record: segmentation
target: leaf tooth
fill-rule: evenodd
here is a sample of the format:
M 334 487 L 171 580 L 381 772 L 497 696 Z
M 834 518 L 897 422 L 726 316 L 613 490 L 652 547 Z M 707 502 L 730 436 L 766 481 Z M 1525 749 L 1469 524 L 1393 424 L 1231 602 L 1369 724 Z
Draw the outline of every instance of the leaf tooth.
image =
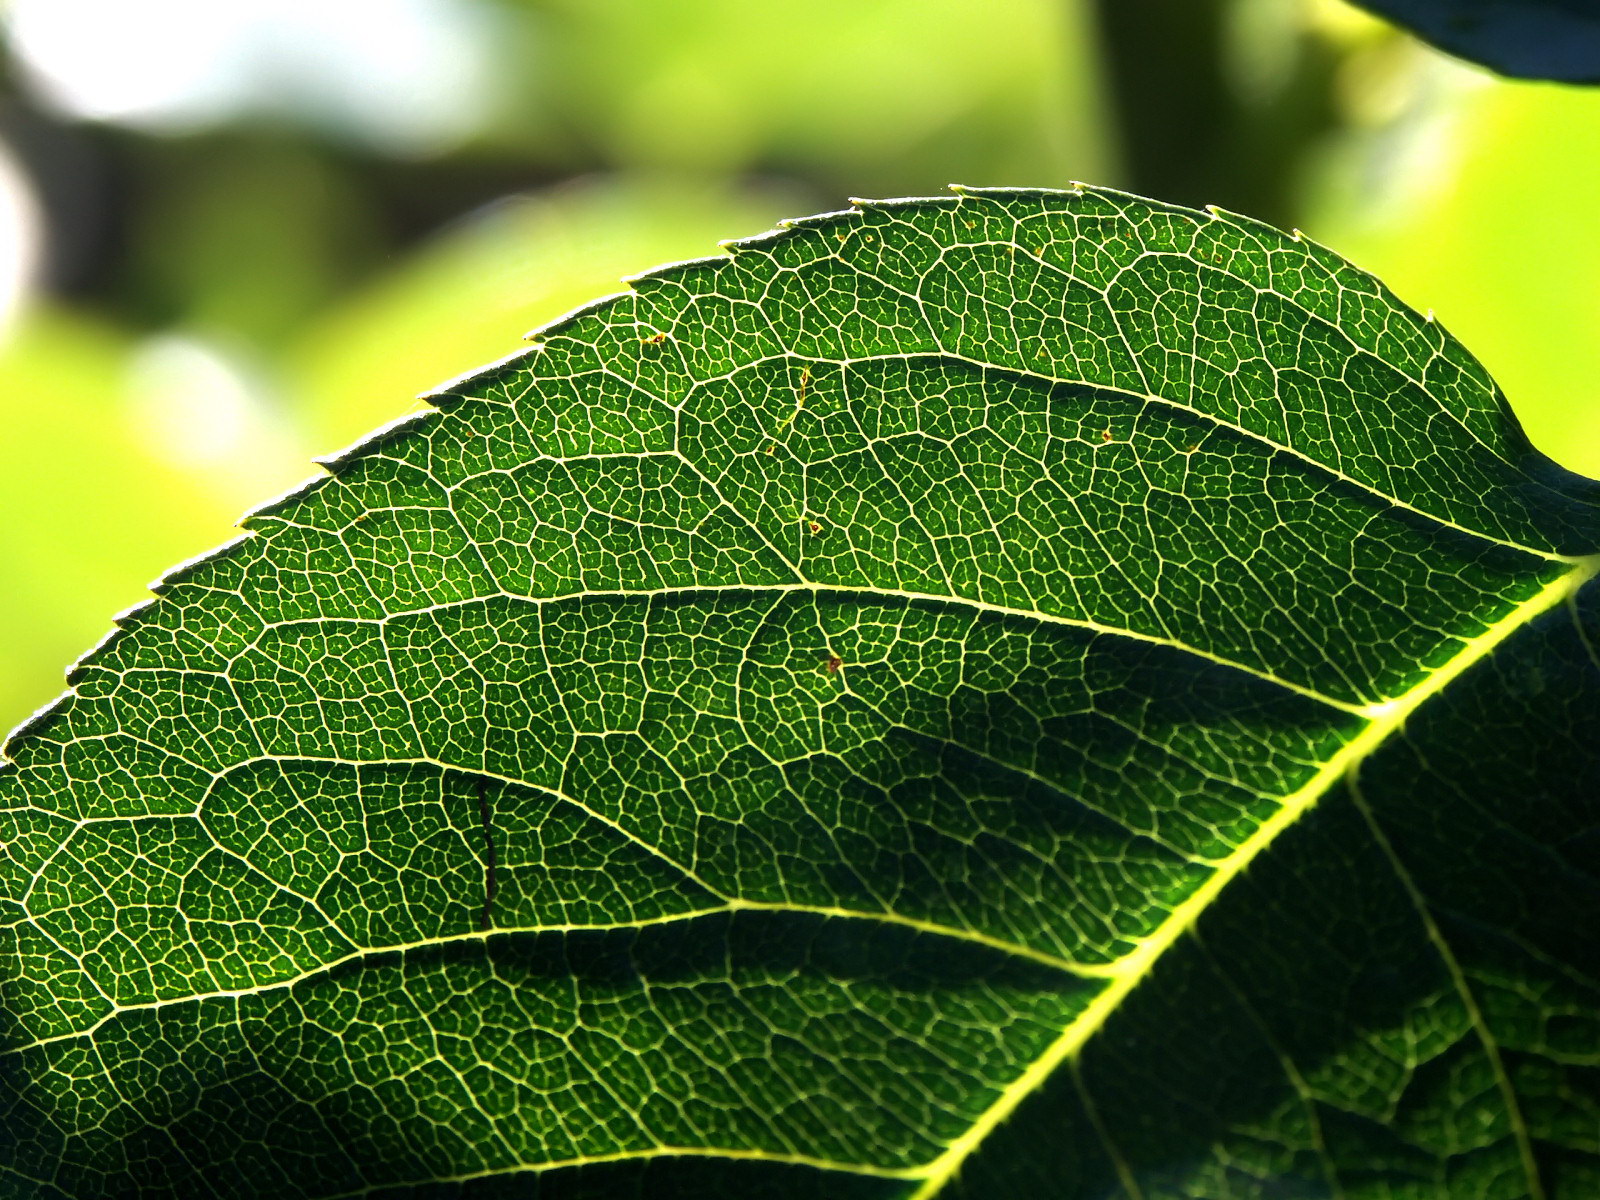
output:
M 956 203 L 966 200 L 993 201 L 1011 198 L 1065 197 L 1071 194 L 1097 190 L 1085 185 L 1075 183 L 1073 193 L 1059 189 L 1011 186 L 985 186 L 961 184 L 949 184 L 948 189 L 954 193 Z M 922 203 L 940 203 L 948 205 L 953 202 L 947 197 L 930 197 Z
M 112 617 L 111 627 L 96 644 L 82 654 L 67 667 L 65 678 L 70 692 L 87 673 L 97 667 L 97 661 L 105 651 L 126 634 L 130 633 L 143 623 L 145 611 L 156 603 L 156 596 L 134 603 Z M 150 584 L 152 592 L 158 584 Z
M 786 218 L 778 220 L 774 228 L 760 233 L 743 237 L 723 240 L 717 243 L 728 255 L 732 256 L 745 252 L 762 250 L 769 245 L 786 240 L 791 236 L 791 231 L 795 228 L 794 219 Z
M 429 408 L 404 414 L 379 427 L 342 449 L 313 458 L 313 462 L 324 469 L 328 475 L 338 476 L 385 445 L 409 434 L 418 426 L 437 419 L 441 409 L 449 405 L 433 405 L 433 399 L 447 400 L 446 395 L 436 392 L 419 398 L 430 404 Z M 299 489 L 269 503 L 276 504 L 296 498 Z M 265 515 L 265 505 L 251 511 L 246 517 Z
M 204 564 L 228 553 L 252 535 L 247 532 L 196 557 L 179 564 L 147 586 L 153 597 L 135 603 L 114 616 L 110 627 L 100 639 L 70 664 L 65 673 L 66 689 L 29 715 L 0 740 L 0 773 L 14 769 L 14 753 L 21 741 L 42 731 L 56 717 L 61 706 L 75 695 L 75 686 L 117 642 L 130 635 L 141 622 L 145 610 L 151 607 L 162 593 Z
M 141 624 L 147 611 L 157 602 L 154 596 L 150 598 L 142 600 L 135 603 L 113 616 L 112 622 L 115 627 L 126 630 L 132 629 Z M 72 670 L 76 670 L 82 663 L 74 663 Z
M 853 225 L 859 222 L 860 210 L 851 208 L 794 218 L 786 218 L 778 222 L 779 230 L 747 240 L 756 241 L 786 237 L 803 230 L 825 230 L 844 225 Z
M 622 281 L 633 293 L 646 295 L 655 288 L 667 284 L 686 284 L 697 275 L 714 275 L 727 267 L 733 260 L 725 254 L 664 265 L 645 272 L 624 277 Z M 599 306 L 576 310 L 561 321 L 565 322 L 596 311 Z M 558 332 L 556 325 L 548 328 L 547 332 Z M 618 297 L 610 297 L 611 302 Z
M 228 556 L 256 535 L 246 527 L 243 532 L 223 543 L 176 565 L 165 572 L 156 580 L 148 585 L 148 590 L 157 597 L 186 582 L 201 570 L 217 560 Z M 326 476 L 320 476 L 303 482 L 276 498 L 250 511 L 236 523 L 243 528 L 245 521 L 278 505 L 289 503 L 311 489 L 328 481 Z M 79 661 L 85 661 L 97 653 L 101 647 L 97 647 Z
M 582 318 L 599 313 L 629 298 L 632 291 L 629 278 L 625 277 L 620 280 L 625 290 L 609 293 L 575 308 L 523 334 L 522 341 L 529 342 L 542 341 L 560 335 Z M 474 379 L 498 368 L 515 364 L 541 347 L 536 344 L 520 348 L 495 361 L 478 367 L 453 378 L 422 396 L 426 400 L 446 389 L 451 389 L 464 382 Z
M 70 688 L 50 700 L 25 718 L 8 733 L 0 744 L 0 774 L 15 770 L 15 753 L 24 739 L 43 732 L 44 728 L 55 718 L 61 705 L 72 697 L 74 691 Z M 69 669 L 69 673 L 90 660 L 116 636 L 120 636 L 120 631 L 114 630 Z

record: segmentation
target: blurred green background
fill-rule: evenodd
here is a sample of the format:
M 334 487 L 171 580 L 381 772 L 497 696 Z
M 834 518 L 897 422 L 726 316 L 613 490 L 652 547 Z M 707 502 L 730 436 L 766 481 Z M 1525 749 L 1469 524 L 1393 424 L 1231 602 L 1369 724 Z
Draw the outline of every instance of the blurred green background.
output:
M 418 391 L 519 347 L 521 334 L 663 261 L 714 254 L 717 242 L 861 196 L 928 194 L 948 183 L 1058 185 L 1082 178 L 1189 203 L 1212 202 L 1308 233 L 1382 276 L 1414 306 L 1433 309 L 1498 376 L 1538 446 L 1570 467 L 1600 476 L 1600 92 L 1504 82 L 1442 56 L 1336 0 L 814 0 L 775 6 L 725 0 L 12 0 L 0 10 L 0 504 L 0 726 L 9 727 L 61 691 L 63 671 L 164 568 L 228 539 L 239 513 L 309 475 L 309 461 L 412 409 Z

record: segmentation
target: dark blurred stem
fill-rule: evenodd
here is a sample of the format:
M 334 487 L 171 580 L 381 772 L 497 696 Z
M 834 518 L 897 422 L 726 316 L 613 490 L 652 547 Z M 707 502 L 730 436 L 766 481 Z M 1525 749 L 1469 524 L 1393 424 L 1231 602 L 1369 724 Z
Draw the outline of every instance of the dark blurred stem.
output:
M 1133 190 L 1191 204 L 1227 127 L 1235 119 L 1227 100 L 1221 61 L 1223 0 L 1095 0 L 1096 19 L 1104 47 L 1104 71 L 1122 135 L 1124 164 Z
M 1326 48 L 1306 37 L 1300 40 L 1295 71 L 1276 96 L 1246 100 L 1230 76 L 1228 45 L 1231 0 L 1091 0 L 1103 47 L 1103 70 L 1118 125 L 1127 186 L 1140 193 L 1193 206 L 1213 203 L 1281 225 L 1291 225 L 1296 217 L 1294 201 L 1302 160 L 1331 122 L 1332 59 Z

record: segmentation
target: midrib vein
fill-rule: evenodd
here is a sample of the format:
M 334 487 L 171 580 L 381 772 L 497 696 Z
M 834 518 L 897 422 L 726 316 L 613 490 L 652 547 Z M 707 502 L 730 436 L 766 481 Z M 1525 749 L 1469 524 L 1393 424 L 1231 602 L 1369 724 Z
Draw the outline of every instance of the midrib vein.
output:
M 1196 923 L 1225 887 L 1329 790 L 1388 740 L 1422 704 L 1490 654 L 1512 634 L 1552 608 L 1569 601 L 1582 585 L 1600 573 L 1600 554 L 1582 560 L 1463 646 L 1461 652 L 1404 696 L 1381 707 L 1363 730 L 1332 757 L 1232 854 L 1217 862 L 1215 872 L 1128 955 L 1104 966 L 1076 963 L 971 931 L 899 916 L 823 906 L 756 902 L 733 898 L 722 903 L 655 918 L 597 925 L 491 929 L 391 946 L 362 948 L 291 978 L 255 986 L 115 1007 L 85 1028 L 8 1049 L 0 1058 L 42 1045 L 91 1035 L 121 1013 L 217 998 L 239 998 L 287 987 L 360 959 L 509 935 L 594 932 L 697 920 L 743 911 L 791 912 L 907 925 L 931 934 L 969 940 L 1085 978 L 1104 979 L 1107 985 L 1041 1056 L 1035 1060 L 943 1154 L 922 1167 L 894 1168 L 795 1159 L 764 1153 L 739 1154 L 717 1149 L 677 1149 L 657 1152 L 666 1156 L 686 1154 L 796 1162 L 922 1182 L 908 1200 L 926 1200 L 937 1195 L 978 1147 L 1032 1093 L 1099 1031 L 1172 945 Z M 623 1153 L 578 1162 L 626 1159 L 635 1155 Z M 456 765 L 434 763 L 442 768 L 479 773 Z M 538 1164 L 540 1170 L 562 1164 Z
M 1001 1093 L 971 1127 L 922 1171 L 923 1184 L 906 1200 L 927 1200 L 938 1195 L 989 1135 L 1105 1025 L 1131 991 L 1148 976 L 1161 956 L 1194 925 L 1229 883 L 1336 784 L 1387 741 L 1422 704 L 1490 654 L 1519 629 L 1566 600 L 1600 572 L 1600 554 L 1578 560 L 1572 570 L 1549 583 L 1464 646 L 1458 654 L 1405 695 L 1392 701 L 1355 737 L 1330 758 L 1306 784 L 1282 800 L 1280 809 L 1229 857 L 1218 862 L 1216 871 L 1171 913 L 1163 925 L 1116 965 L 1119 971 L 1057 1040 Z

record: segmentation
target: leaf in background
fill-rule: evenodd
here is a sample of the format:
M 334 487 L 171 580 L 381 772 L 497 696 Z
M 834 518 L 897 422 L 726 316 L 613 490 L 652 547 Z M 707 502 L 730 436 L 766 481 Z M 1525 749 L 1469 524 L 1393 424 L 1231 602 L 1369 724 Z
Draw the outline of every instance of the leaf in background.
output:
M 0 726 L 9 729 L 61 689 L 62 666 L 106 629 L 107 615 L 148 598 L 147 583 L 175 560 L 190 556 L 226 535 L 243 504 L 306 478 L 303 453 L 294 456 L 239 413 L 237 445 L 211 444 L 203 462 L 193 444 L 217 395 L 182 395 L 182 379 L 144 377 L 155 342 L 139 344 L 94 323 L 39 308 L 28 315 L 0 349 L 0 417 L 4 430 L 5 463 L 0 472 L 0 623 L 7 632 L 0 650 Z
M 1412 137 L 1337 158 L 1309 192 L 1318 198 L 1303 218 L 1306 227 L 1371 268 L 1404 299 L 1430 306 L 1487 366 L 1509 397 L 1535 445 L 1575 471 L 1600 476 L 1600 411 L 1595 384 L 1600 364 L 1600 238 L 1582 232 L 1600 206 L 1600 91 L 1501 81 L 1489 87 L 1476 86 L 1417 123 Z M 1458 76 L 1430 83 L 1449 94 L 1463 85 Z M 1381 203 L 1383 191 L 1403 195 L 1402 203 Z M 1551 230 L 1572 230 L 1571 236 L 1551 237 Z M 1537 222 L 1526 218 L 1534 205 L 1541 215 Z
M 18 1196 L 295 1195 L 1026 1197 L 1320 1195 L 1581 1196 L 1600 1184 L 1595 846 L 1600 775 L 1600 490 L 1532 452 L 1493 384 L 1456 342 L 1329 252 L 1241 219 L 1081 189 L 868 204 L 730 247 L 733 257 L 666 268 L 544 332 L 535 349 L 452 386 L 425 412 L 330 465 L 334 475 L 250 517 L 251 536 L 178 573 L 71 677 L 76 694 L 14 738 L 5 774 L 5 1168 Z
M 1407 27 L 1450 52 L 1515 77 L 1585 83 L 1600 82 L 1600 0 L 1354 0 L 1361 5 Z

